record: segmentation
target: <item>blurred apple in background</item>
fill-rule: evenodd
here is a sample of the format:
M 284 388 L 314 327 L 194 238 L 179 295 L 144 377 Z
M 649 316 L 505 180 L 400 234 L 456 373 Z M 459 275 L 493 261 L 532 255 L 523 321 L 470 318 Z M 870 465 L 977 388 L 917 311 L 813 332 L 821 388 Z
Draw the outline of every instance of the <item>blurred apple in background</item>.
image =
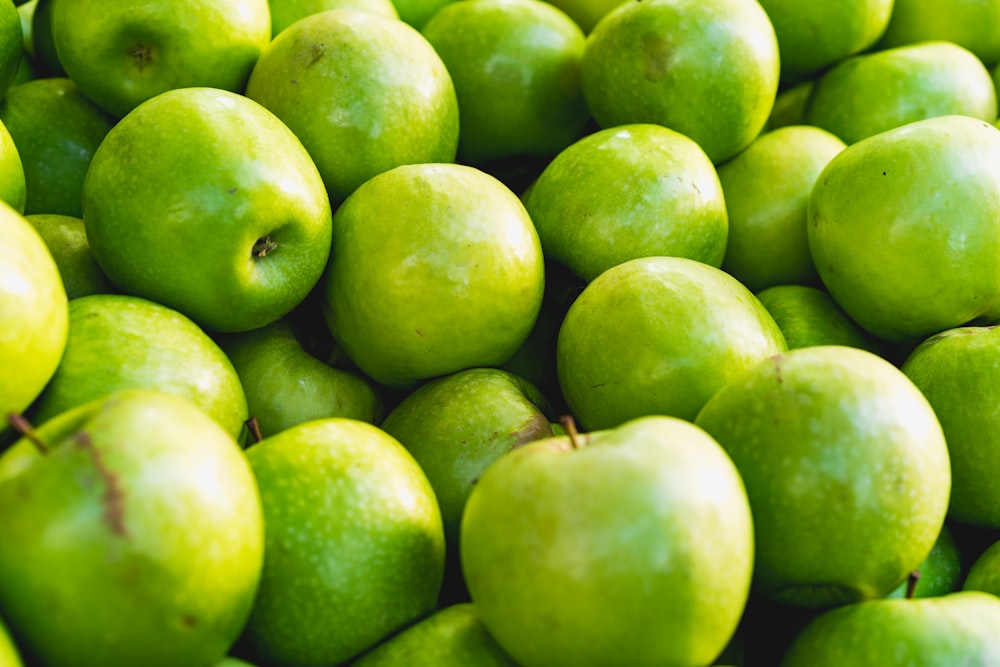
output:
M 186 398 L 134 389 L 90 402 L 43 424 L 0 456 L 0 607 L 0 612 L 27 656 L 48 667 L 124 667 L 211 664 L 222 658 L 237 638 L 250 613 L 261 574 L 264 545 L 261 505 L 251 468 L 233 437 Z
M 827 293 L 819 288 L 800 285 L 777 285 L 758 292 L 756 296 L 772 316 L 784 335 L 789 350 L 818 345 L 844 345 L 860 348 L 878 354 L 882 352 L 880 342 L 853 322 Z
M 946 40 L 970 50 L 989 68 L 1000 63 L 1000 33 L 996 28 L 1000 21 L 1000 2 L 996 0 L 951 0 L 945 4 L 935 0 L 894 0 L 891 19 L 877 47 L 883 49 L 934 40 Z
M 453 82 L 442 60 L 423 36 L 404 22 L 367 12 L 336 10 L 308 16 L 276 36 L 257 61 L 246 87 L 246 95 L 271 111 L 295 133 L 314 160 L 335 206 L 364 182 L 382 172 L 406 164 L 454 161 L 458 143 L 459 115 Z
M 322 281 L 327 320 L 334 337 L 352 361 L 376 382 L 397 387 L 411 386 L 418 381 L 468 368 L 501 364 L 516 352 L 532 329 L 540 308 L 544 286 L 544 265 L 537 233 L 523 205 L 511 191 L 493 177 L 472 167 L 450 164 L 399 166 L 364 183 L 337 211 L 334 219 L 333 252 Z
M 22 59 L 23 35 L 20 15 L 14 3 L 6 2 L 0 3 L 0 98 L 2 98 L 13 84 Z
M 943 526 L 951 483 L 947 445 L 933 409 L 914 384 L 895 366 L 870 352 L 843 346 L 820 346 L 797 349 L 771 357 L 729 382 L 709 400 L 694 421 L 718 441 L 733 460 L 746 485 L 755 526 L 755 592 L 783 604 L 821 608 L 885 596 L 928 556 Z
M 94 259 L 89 247 L 82 218 L 57 214 L 32 214 L 25 217 L 43 238 L 56 263 L 69 299 L 100 293 L 113 293 L 115 289 Z
M 636 666 L 705 665 L 721 652 L 733 634 L 747 600 L 753 561 L 753 532 L 747 496 L 735 467 L 715 441 L 690 423 L 666 416 L 633 420 L 613 430 L 543 439 L 511 451 L 490 466 L 470 494 L 461 526 L 461 559 L 470 593 L 488 631 L 519 665 L 530 667 L 627 664 Z
M 1 621 L 0 623 L 0 667 L 24 667 L 19 655 L 8 632 Z
M 891 592 L 885 597 L 900 598 L 910 595 L 915 598 L 939 597 L 961 589 L 964 574 L 962 566 L 962 555 L 950 527 L 945 523 L 929 554 L 916 570 L 918 577 L 911 593 L 909 579 Z
M 725 252 L 728 228 L 726 205 L 718 174 L 703 150 L 688 137 L 659 125 L 635 123 L 598 131 L 568 146 L 551 161 L 523 197 L 526 208 L 537 229 L 545 258 L 565 265 L 585 281 L 591 281 L 607 269 L 632 259 L 653 256 L 681 256 L 719 267 Z
M 113 283 L 124 292 L 154 300 L 186 314 L 207 329 L 228 332 L 259 328 L 287 314 L 306 297 L 321 275 L 330 251 L 331 207 L 315 164 L 292 132 L 267 110 L 246 97 L 213 88 L 189 88 L 169 91 L 147 101 L 114 126 L 96 152 L 84 181 L 83 218 L 93 255 Z
M 246 399 L 237 374 L 229 360 L 211 338 L 186 316 L 152 301 L 124 295 L 90 295 L 72 300 L 69 305 L 69 331 L 65 350 L 56 372 L 30 411 L 31 420 L 39 423 L 46 421 L 69 409 L 122 389 L 145 388 L 185 397 L 218 422 L 223 429 L 233 437 L 241 435 L 247 415 Z
M 1000 597 L 1000 540 L 987 548 L 973 563 L 962 585 L 962 589 L 986 592 Z
M 589 284 L 571 306 L 558 334 L 557 367 L 562 391 L 575 418 L 588 430 L 611 428 L 633 418 L 648 415 L 667 415 L 692 420 L 707 400 L 731 378 L 771 356 L 787 349 L 781 331 L 763 306 L 743 284 L 721 270 L 687 258 L 651 257 L 632 260 L 606 271 Z
M 317 13 L 338 9 L 347 9 L 367 11 L 385 16 L 389 18 L 398 18 L 398 13 L 392 0 L 269 0 L 271 23 L 272 38 L 290 25 L 298 20 Z
M 22 163 L 16 146 L 6 126 L 0 123 L 0 199 L 19 213 L 24 213 L 26 198 L 25 175 Z

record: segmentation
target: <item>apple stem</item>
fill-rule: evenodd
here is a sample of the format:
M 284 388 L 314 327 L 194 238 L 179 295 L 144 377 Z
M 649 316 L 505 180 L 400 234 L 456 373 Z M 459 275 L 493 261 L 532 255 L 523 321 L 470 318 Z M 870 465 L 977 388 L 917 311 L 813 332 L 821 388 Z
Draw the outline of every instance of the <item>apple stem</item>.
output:
M 31 423 L 22 415 L 18 413 L 10 413 L 7 417 L 8 423 L 19 433 L 35 446 L 35 447 L 42 456 L 49 454 L 49 448 L 40 438 Z
M 565 429 L 571 443 L 572 449 L 580 449 L 582 445 L 579 439 L 579 434 L 577 430 L 574 418 L 569 415 L 564 415 L 559 418 L 559 421 Z
M 913 570 L 908 576 L 905 597 L 907 599 L 913 599 L 915 594 L 917 585 L 921 575 L 919 570 Z
M 258 443 L 264 439 L 261 432 L 258 419 L 255 417 L 250 417 L 245 423 L 253 439 L 254 443 Z
M 256 241 L 251 251 L 253 257 L 258 258 L 263 258 L 278 247 L 277 243 L 271 239 L 269 235 L 266 235 Z

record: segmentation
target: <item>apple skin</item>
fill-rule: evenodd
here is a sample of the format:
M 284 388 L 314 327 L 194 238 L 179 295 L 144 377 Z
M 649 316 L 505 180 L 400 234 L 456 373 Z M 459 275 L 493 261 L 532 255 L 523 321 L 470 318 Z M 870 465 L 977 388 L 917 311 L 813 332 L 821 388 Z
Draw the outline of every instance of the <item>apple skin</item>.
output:
M 1000 131 L 989 123 L 964 116 L 945 116 L 911 123 L 852 144 L 832 159 L 821 174 L 810 197 L 807 228 L 811 254 L 822 281 L 834 299 L 856 323 L 880 339 L 899 342 L 914 341 L 979 318 L 988 320 L 1000 317 L 1000 174 L 993 166 L 1000 163 Z
M 369 178 L 402 164 L 454 162 L 458 143 L 459 117 L 454 85 L 444 63 L 424 37 L 405 22 L 366 12 L 336 10 L 307 16 L 277 35 L 256 62 L 246 87 L 246 95 L 274 113 L 296 134 L 316 163 L 333 203 L 339 203 Z
M 538 314 L 544 289 L 544 263 L 537 233 L 520 200 L 498 180 L 475 168 L 456 164 L 403 165 L 379 175 L 362 185 L 337 211 L 334 219 L 333 254 L 321 282 L 325 299 L 324 312 L 331 331 L 350 359 L 376 382 L 395 387 L 408 387 L 420 380 L 469 368 L 500 365 L 515 353 L 530 333 Z
M 59 61 L 69 77 L 77 83 L 86 96 L 114 117 L 121 118 L 140 103 L 168 90 L 193 87 L 210 87 L 236 92 L 242 91 L 252 67 L 272 36 L 268 0 L 156 0 L 139 3 L 107 3 L 102 0 L 58 0 L 52 4 L 50 21 L 53 42 Z
M 214 419 L 233 437 L 241 435 L 247 415 L 246 398 L 238 376 L 230 361 L 214 341 L 190 319 L 174 310 L 148 300 L 124 295 L 90 295 L 71 300 L 68 307 L 69 321 L 67 342 L 58 368 L 29 413 L 31 420 L 40 424 L 69 409 L 122 389 L 143 388 L 185 397 Z
M 1000 528 L 1000 483 L 993 471 L 1000 465 L 1000 452 L 994 444 L 1000 436 L 1000 415 L 994 395 L 1000 379 L 1000 329 L 993 327 L 958 327 L 932 336 L 916 347 L 902 364 L 902 370 L 920 389 L 933 407 L 941 423 L 948 445 L 951 463 L 953 484 L 949 506 L 949 517 L 959 522 L 983 527 Z
M 632 260 L 609 269 L 589 284 L 570 307 L 557 338 L 557 371 L 565 399 L 578 422 L 587 430 L 609 429 L 635 417 L 658 414 L 692 420 L 707 400 L 730 379 L 759 362 L 787 349 L 782 333 L 763 305 L 741 283 L 721 270 L 690 259 L 671 257 L 651 257 Z
M 745 150 L 718 168 L 729 224 L 721 266 L 755 292 L 777 285 L 792 284 L 811 285 L 820 282 L 808 247 L 807 218 L 809 198 L 817 178 L 831 159 L 846 147 L 836 136 L 816 127 L 797 125 L 773 130 L 758 137 Z
M 20 15 L 15 5 L 9 2 L 2 2 L 0 8 L 0 98 L 2 98 L 14 83 L 22 57 L 23 34 Z
M 257 419 L 262 437 L 268 437 L 296 425 L 316 419 L 331 417 L 345 417 L 373 423 L 381 417 L 381 399 L 367 379 L 329 365 L 311 355 L 299 344 L 289 324 L 283 319 L 256 330 L 220 337 L 218 341 L 234 366 L 246 394 L 248 414 Z
M 113 119 L 84 96 L 75 83 L 65 78 L 43 78 L 16 85 L 0 103 L 0 118 L 12 137 L 22 163 L 26 185 L 25 214 L 48 213 L 82 217 L 82 191 L 85 175 L 94 154 L 113 124 Z
M 963 572 L 962 567 L 962 555 L 951 529 L 945 524 L 929 554 L 917 569 L 919 575 L 912 597 L 919 598 L 939 597 L 961 589 Z M 909 581 L 905 581 L 885 597 L 902 598 L 906 596 Z
M 884 49 L 933 40 L 943 40 L 955 43 L 970 50 L 989 68 L 1000 63 L 1000 35 L 995 28 L 1000 20 L 1000 2 L 996 0 L 952 0 L 946 4 L 929 0 L 894 0 L 891 19 L 876 48 Z
M 24 667 L 19 654 L 3 623 L 0 621 L 0 667 Z
M 442 581 L 444 562 L 444 538 L 440 513 L 432 488 L 417 463 L 397 441 L 373 425 L 353 420 L 330 418 L 298 425 L 251 446 L 246 452 L 258 480 L 267 528 L 264 571 L 254 610 L 241 642 L 248 659 L 288 667 L 324 667 L 341 664 L 430 612 L 435 604 Z
M 381 644 L 352 663 L 350 667 L 518 667 L 495 642 L 484 626 L 474 605 L 463 602 L 443 608 Z
M 45 241 L 58 267 L 69 300 L 86 295 L 102 293 L 113 293 L 115 289 L 93 258 L 87 241 L 85 227 L 82 218 L 57 214 L 32 214 L 25 217 L 39 233 Z
M 143 103 L 111 130 L 94 155 L 83 186 L 83 217 L 92 251 L 99 265 L 118 288 L 179 310 L 207 329 L 228 332 L 256 329 L 283 316 L 303 300 L 321 276 L 329 254 L 332 213 L 322 181 L 310 156 L 287 127 L 260 105 L 235 93 L 207 88 L 171 90 Z
M 826 292 L 816 287 L 800 285 L 775 285 L 755 294 L 777 323 L 787 342 L 789 350 L 819 345 L 844 345 L 864 349 L 877 354 L 881 354 L 881 346 L 877 340 L 852 321 Z
M 624 3 L 609 12 L 589 34 L 582 63 L 582 89 L 593 117 L 601 128 L 633 123 L 658 123 L 695 139 L 715 165 L 723 162 L 750 144 L 763 127 L 769 115 L 778 88 L 779 72 L 778 46 L 772 25 L 762 7 L 753 0 L 639 0 Z
M 991 665 L 1000 663 L 1000 641 L 995 630 L 1000 626 L 1000 598 L 980 592 L 958 592 L 941 597 L 913 600 L 873 600 L 845 606 L 825 613 L 809 624 L 795 640 L 781 663 L 781 667 L 884 667 L 888 665 L 919 665 L 923 667 L 954 667 L 958 665 Z
M 721 652 L 732 635 L 747 601 L 752 568 L 753 532 L 747 498 L 737 471 L 716 442 L 690 423 L 671 417 L 651 417 L 633 420 L 615 429 L 576 436 L 579 447 L 574 449 L 570 436 L 547 438 L 515 449 L 489 467 L 469 497 L 461 528 L 462 566 L 471 595 L 487 629 L 506 652 L 522 667 L 554 667 L 586 665 L 705 665 Z
M 398 13 L 391 0 L 269 0 L 271 22 L 272 38 L 297 20 L 316 13 L 337 9 L 347 9 L 372 12 L 391 18 L 399 18 Z
M 5 125 L 0 122 L 0 200 L 6 203 L 13 208 L 20 214 L 24 213 L 26 198 L 26 190 L 24 169 L 14 141 Z
M 5 427 L 8 413 L 24 411 L 40 394 L 56 371 L 66 344 L 68 333 L 68 300 L 57 266 L 42 237 L 23 217 L 7 204 L 0 202 L 0 235 L 4 240 L 0 247 L 0 322 L 0 366 L 4 369 L 0 376 L 0 417 Z
M 66 77 L 66 73 L 59 61 L 52 38 L 51 25 L 51 19 L 53 0 L 38 0 L 32 15 L 31 22 L 32 44 L 34 51 L 34 62 L 38 70 L 39 78 L 52 77 Z
M 986 592 L 1000 597 L 1000 542 L 996 542 L 981 553 L 973 563 L 962 585 L 962 590 L 969 590 Z
M 901 47 L 852 57 L 836 65 L 818 79 L 811 95 L 806 112 L 806 123 L 828 130 L 850 145 L 865 138 L 915 121 L 946 115 L 964 115 L 993 123 L 997 118 L 997 98 L 990 72 L 971 52 L 953 43 L 938 41 Z
M 586 38 L 578 25 L 564 13 L 550 4 L 536 0 L 482 0 L 474 3 L 454 2 L 443 7 L 426 23 L 421 32 L 442 59 L 454 83 L 460 114 L 460 128 L 457 160 L 467 164 L 482 164 L 488 161 L 527 155 L 551 157 L 581 136 L 590 117 L 580 86 L 580 67 Z
M 725 253 L 729 226 L 723 190 L 714 166 L 697 143 L 677 132 L 654 124 L 632 124 L 601 130 L 580 139 L 559 153 L 547 166 L 522 199 L 537 229 L 546 259 L 562 263 L 587 282 L 593 280 L 605 270 L 634 258 L 652 256 L 681 256 L 719 267 Z
M 158 392 L 131 390 L 97 400 L 62 414 L 37 429 L 38 439 L 48 447 L 44 457 L 24 438 L 0 457 L 0 611 L 25 653 L 48 667 L 125 666 L 171 667 L 212 663 L 222 658 L 239 634 L 251 610 L 261 573 L 264 548 L 261 506 L 251 469 L 235 440 L 187 399 Z
M 758 594 L 787 605 L 819 608 L 885 596 L 928 556 L 944 522 L 951 482 L 946 441 L 932 408 L 916 386 L 895 366 L 870 352 L 846 346 L 814 346 L 776 355 L 730 381 L 708 401 L 694 421 L 720 443 L 737 466 L 746 486 L 754 519 L 756 548 L 754 586 Z

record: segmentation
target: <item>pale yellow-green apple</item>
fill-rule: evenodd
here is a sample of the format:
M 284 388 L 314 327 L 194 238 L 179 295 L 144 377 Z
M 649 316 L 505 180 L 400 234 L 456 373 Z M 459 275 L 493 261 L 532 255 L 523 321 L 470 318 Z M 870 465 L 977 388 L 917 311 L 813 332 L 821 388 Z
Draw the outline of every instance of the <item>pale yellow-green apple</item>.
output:
M 326 300 L 324 312 L 333 335 L 354 364 L 380 384 L 404 387 L 420 380 L 469 368 L 501 364 L 516 352 L 530 332 L 539 312 L 544 286 L 544 262 L 536 230 L 519 199 L 499 181 L 476 168 L 454 164 L 403 165 L 372 178 L 354 192 L 336 212 L 333 227 L 333 253 L 321 283 Z
M 381 417 L 381 399 L 370 381 L 353 373 L 331 366 L 307 352 L 297 340 L 289 323 L 283 319 L 255 330 L 218 337 L 219 342 L 238 374 L 246 396 L 248 414 L 258 421 L 260 435 L 268 437 L 298 424 L 320 418 L 343 417 L 373 423 Z
M 142 102 L 168 90 L 191 87 L 211 87 L 241 93 L 251 70 L 272 36 L 268 0 L 145 0 L 141 2 L 106 2 L 102 0 L 56 0 L 52 3 L 50 20 L 53 43 L 61 65 L 86 96 L 113 116 L 120 118 Z
M 973 563 L 962 584 L 962 589 L 986 592 L 1000 597 L 1000 542 L 995 542 L 980 554 Z
M 332 212 L 317 166 L 293 133 L 275 116 L 247 97 L 214 88 L 187 88 L 165 92 L 145 102 L 113 127 L 94 155 L 83 186 L 83 217 L 91 249 L 99 265 L 119 289 L 178 309 L 207 329 L 228 332 L 256 329 L 283 316 L 301 302 L 319 280 L 329 256 Z
M 115 292 L 114 288 L 94 259 L 89 247 L 82 218 L 57 214 L 32 214 L 25 217 L 35 228 L 43 238 L 56 263 L 69 299 L 92 294 Z
M 341 664 L 433 611 L 443 576 L 444 538 L 440 512 L 430 483 L 413 458 L 394 438 L 372 425 L 354 420 L 331 418 L 297 425 L 252 446 L 246 451 L 259 485 L 266 526 L 265 565 L 254 610 L 240 644 L 249 659 L 268 665 L 323 667 Z
M 993 327 L 960 327 L 941 332 L 924 341 L 913 350 L 902 365 L 902 369 L 926 396 L 940 420 L 948 445 L 953 476 L 952 494 L 949 505 L 949 518 L 963 523 L 1000 529 L 1000 478 L 993 472 L 1000 463 L 1000 449 L 994 445 L 1000 437 L 1000 417 L 992 394 L 1000 381 L 1000 329 Z
M 808 217 L 808 240 L 814 263 L 829 293 L 853 320 L 877 337 L 892 341 L 913 341 L 982 318 L 989 320 L 1000 317 L 1000 171 L 1000 131 L 990 123 L 965 116 L 946 116 L 911 123 L 853 144 L 833 158 L 822 172 L 811 195 Z
M 963 573 L 961 552 L 949 525 L 945 524 L 927 557 L 915 570 L 917 578 L 912 588 L 912 593 L 909 579 L 891 592 L 885 597 L 900 598 L 909 595 L 916 598 L 939 597 L 961 589 Z
M 867 50 L 880 38 L 888 25 L 894 4 L 894 0 L 823 0 L 808 2 L 797 0 L 760 0 L 774 28 L 779 46 L 782 80 L 789 82 L 808 78 L 845 57 Z
M 3 623 L 0 620 L 0 667 L 23 667 L 23 663 L 21 660 L 19 653 Z
M 155 390 L 185 397 L 218 422 L 233 438 L 240 435 L 247 416 L 246 400 L 238 375 L 227 357 L 214 341 L 191 320 L 177 311 L 148 300 L 124 295 L 96 294 L 73 299 L 69 304 L 69 322 L 67 343 L 58 368 L 29 413 L 32 421 L 40 423 L 74 407 L 123 389 L 139 388 Z
M 990 72 L 971 52 L 951 42 L 935 41 L 906 46 L 855 56 L 840 63 L 823 74 L 816 82 L 809 100 L 805 118 L 807 123 L 825 129 L 851 144 L 872 135 L 923 119 L 954 114 L 978 118 L 990 123 L 997 119 L 997 95 Z
M 531 155 L 550 158 L 582 135 L 590 116 L 581 88 L 580 67 L 586 38 L 579 26 L 562 11 L 542 0 L 478 0 L 474 2 L 453 2 L 443 7 L 426 23 L 421 32 L 444 62 L 453 81 L 460 111 L 457 158 L 464 163 L 481 164 L 494 160 Z
M 391 18 L 400 18 L 392 0 L 269 0 L 271 23 L 272 38 L 290 25 L 298 20 L 319 12 L 337 9 L 347 9 L 372 12 Z
M 753 0 L 630 0 L 608 13 L 588 36 L 581 69 L 583 91 L 594 120 L 603 128 L 632 123 L 659 123 L 695 139 L 715 164 L 721 163 L 747 146 L 761 131 L 770 113 L 778 87 L 779 73 L 778 48 L 772 25 L 760 4 Z
M 79 406 L 41 425 L 0 457 L 0 612 L 28 656 L 48 667 L 177 667 L 181 665 L 211 665 L 224 657 L 248 619 L 261 575 L 264 547 L 261 503 L 250 466 L 233 437 L 189 400 L 160 392 L 129 390 Z
M 2 98 L 13 84 L 22 60 L 23 42 L 23 33 L 20 14 L 13 2 L 6 0 L 0 3 L 0 98 Z
M 928 556 L 943 525 L 951 483 L 947 445 L 934 411 L 917 387 L 896 367 L 876 354 L 846 346 L 813 346 L 773 356 L 730 381 L 707 402 L 694 421 L 718 441 L 733 460 L 744 481 L 754 518 L 755 544 L 754 588 L 758 594 L 787 605 L 821 608 L 885 596 Z
M 687 258 L 651 257 L 632 260 L 607 270 L 588 285 L 570 307 L 560 329 L 557 342 L 557 370 L 562 391 L 574 416 L 586 430 L 610 429 L 632 418 L 649 415 L 668 415 L 692 420 L 707 400 L 730 379 L 771 356 L 787 349 L 782 333 L 765 308 L 744 285 L 721 270 Z
M 458 143 L 459 115 L 454 86 L 445 64 L 420 32 L 401 21 L 366 12 L 335 10 L 307 16 L 277 35 L 254 66 L 245 93 L 275 114 L 297 135 L 317 165 L 332 201 L 339 203 L 365 181 L 398 165 L 454 161 Z
M 585 281 L 591 281 L 610 267 L 644 256 L 683 256 L 718 268 L 725 254 L 729 226 L 725 199 L 717 170 L 696 142 L 676 131 L 654 124 L 632 124 L 601 130 L 580 139 L 559 153 L 546 167 L 524 196 L 524 204 L 539 234 L 545 258 L 563 264 Z
M 891 19 L 877 47 L 882 49 L 933 40 L 943 40 L 953 42 L 970 50 L 990 68 L 1000 62 L 1000 31 L 996 30 L 1000 22 L 1000 0 L 950 0 L 944 3 L 937 0 L 894 0 Z
M 32 33 L 32 23 L 35 10 L 37 6 L 38 0 L 30 0 L 26 2 L 15 2 L 19 16 L 21 28 L 22 44 L 23 55 L 34 57 L 34 49 Z
M 462 603 L 443 608 L 384 642 L 352 663 L 352 667 L 517 667 L 513 661 L 496 643 L 484 626 L 475 605 Z
M 729 642 L 746 604 L 753 565 L 753 531 L 746 493 L 735 467 L 716 442 L 694 425 L 676 418 L 655 416 L 633 420 L 614 429 L 543 439 L 511 451 L 491 465 L 471 492 L 460 529 L 462 567 L 473 600 L 488 631 L 521 667 L 554 667 L 588 665 L 662 666 L 667 665 L 707 665 Z
M 10 133 L 2 122 L 0 122 L 0 199 L 19 213 L 24 214 L 26 199 L 26 183 L 24 169 L 16 146 Z
M 774 285 L 755 294 L 775 320 L 784 335 L 789 350 L 818 345 L 843 345 L 860 348 L 876 353 L 880 352 L 879 342 L 849 318 L 828 293 L 819 288 L 801 285 Z
M 68 334 L 68 299 L 56 264 L 44 240 L 29 222 L 8 205 L 0 202 L 0 235 L 4 240 L 0 247 L 0 327 L 0 405 L 0 432 L 5 426 L 8 413 L 24 411 L 40 394 L 56 371 L 64 351 Z
M 875 600 L 852 604 L 829 611 L 815 619 L 798 635 L 781 663 L 781 667 L 882 667 L 889 665 L 919 665 L 923 667 L 955 667 L 959 665 L 991 665 L 1000 663 L 1000 640 L 995 629 L 1000 625 L 1000 598 L 980 592 L 959 592 L 941 597 L 910 600 L 903 599 Z
M 809 198 L 818 175 L 834 156 L 846 147 L 843 141 L 818 127 L 796 125 L 779 128 L 761 135 L 742 152 L 718 168 L 729 224 L 722 267 L 755 292 L 776 285 L 818 283 L 818 277 L 809 251 L 807 233 L 807 215 Z
M 82 188 L 85 175 L 95 151 L 113 125 L 113 119 L 82 95 L 74 82 L 64 78 L 42 78 L 14 86 L 0 103 L 0 118 L 12 137 L 22 163 L 26 185 L 25 214 L 52 213 L 82 217 Z

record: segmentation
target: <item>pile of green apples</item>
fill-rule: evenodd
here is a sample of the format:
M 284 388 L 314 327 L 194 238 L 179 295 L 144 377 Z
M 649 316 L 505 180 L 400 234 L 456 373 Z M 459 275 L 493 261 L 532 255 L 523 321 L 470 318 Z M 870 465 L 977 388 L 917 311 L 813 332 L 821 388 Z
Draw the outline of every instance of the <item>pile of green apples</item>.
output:
M 0 0 L 0 667 L 877 667 L 1000 667 L 1000 72 L 1000 0 Z

